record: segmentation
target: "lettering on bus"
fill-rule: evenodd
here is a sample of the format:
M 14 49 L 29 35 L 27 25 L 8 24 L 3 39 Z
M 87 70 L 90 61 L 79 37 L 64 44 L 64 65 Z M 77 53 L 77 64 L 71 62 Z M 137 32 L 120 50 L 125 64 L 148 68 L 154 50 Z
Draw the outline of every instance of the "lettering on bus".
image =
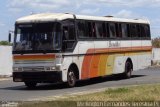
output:
M 118 41 L 114 42 L 109 41 L 111 42 L 109 42 L 109 47 L 120 47 L 120 43 Z

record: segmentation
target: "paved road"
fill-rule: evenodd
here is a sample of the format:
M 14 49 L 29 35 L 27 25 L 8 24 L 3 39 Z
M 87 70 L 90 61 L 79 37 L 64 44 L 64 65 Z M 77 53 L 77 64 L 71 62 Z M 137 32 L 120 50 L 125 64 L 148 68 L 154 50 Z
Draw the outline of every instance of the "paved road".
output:
M 1 81 L 0 82 L 0 101 L 26 101 L 34 99 L 38 99 L 51 96 L 56 96 L 70 94 L 80 92 L 88 91 L 93 90 L 110 87 L 125 86 L 131 85 L 146 84 L 156 83 L 160 83 L 160 67 L 157 67 L 153 68 L 149 68 L 147 69 L 134 72 L 133 71 L 133 75 L 131 79 L 121 79 L 116 76 L 112 76 L 108 77 L 102 79 L 102 78 L 95 79 L 84 81 L 79 82 L 77 86 L 73 88 L 68 88 L 66 87 L 62 84 L 41 84 L 33 90 L 29 90 L 25 87 L 23 83 L 15 83 L 11 81 L 13 80 Z

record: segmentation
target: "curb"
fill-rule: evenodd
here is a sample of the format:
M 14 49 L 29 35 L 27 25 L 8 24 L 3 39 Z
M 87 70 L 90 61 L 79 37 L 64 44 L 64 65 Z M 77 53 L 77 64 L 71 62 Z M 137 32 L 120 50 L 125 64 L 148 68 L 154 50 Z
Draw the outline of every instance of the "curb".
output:
M 4 75 L 0 75 L 0 83 L 2 81 L 11 80 L 12 76 Z

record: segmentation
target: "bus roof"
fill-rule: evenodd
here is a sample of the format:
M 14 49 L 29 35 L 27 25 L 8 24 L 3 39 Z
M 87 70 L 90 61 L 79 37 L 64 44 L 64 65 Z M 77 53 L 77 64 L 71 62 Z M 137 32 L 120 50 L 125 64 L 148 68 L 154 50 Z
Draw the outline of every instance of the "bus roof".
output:
M 20 18 L 15 22 L 18 23 L 35 23 L 46 22 L 59 21 L 67 19 L 74 19 L 74 15 L 73 14 L 65 13 L 42 13 L 40 14 L 34 14 Z M 146 20 L 142 19 L 128 19 L 122 18 L 108 17 L 104 16 L 106 17 L 95 16 L 79 15 L 75 15 L 76 17 L 76 19 L 88 20 L 103 21 L 119 22 L 137 23 L 140 23 L 149 24 L 149 21 L 145 19 Z

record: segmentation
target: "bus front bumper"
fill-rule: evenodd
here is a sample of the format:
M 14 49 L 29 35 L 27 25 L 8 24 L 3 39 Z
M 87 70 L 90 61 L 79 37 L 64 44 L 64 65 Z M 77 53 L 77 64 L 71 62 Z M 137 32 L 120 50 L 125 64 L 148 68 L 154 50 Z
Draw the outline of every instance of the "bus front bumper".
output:
M 50 72 L 13 72 L 13 81 L 16 82 L 30 82 L 45 83 L 51 83 L 62 82 L 62 72 L 60 71 L 52 71 L 54 72 L 48 71 Z

